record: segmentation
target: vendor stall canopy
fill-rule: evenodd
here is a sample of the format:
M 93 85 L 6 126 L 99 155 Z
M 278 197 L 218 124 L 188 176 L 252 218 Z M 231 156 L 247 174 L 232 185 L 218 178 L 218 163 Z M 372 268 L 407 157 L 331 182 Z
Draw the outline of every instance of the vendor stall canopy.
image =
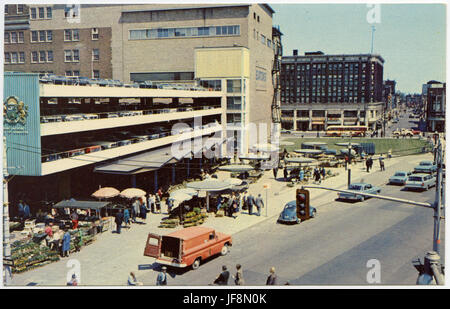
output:
M 52 207 L 57 208 L 66 208 L 87 209 L 92 209 L 96 210 L 101 209 L 107 206 L 111 202 L 91 201 L 76 201 L 64 200 L 59 202 Z

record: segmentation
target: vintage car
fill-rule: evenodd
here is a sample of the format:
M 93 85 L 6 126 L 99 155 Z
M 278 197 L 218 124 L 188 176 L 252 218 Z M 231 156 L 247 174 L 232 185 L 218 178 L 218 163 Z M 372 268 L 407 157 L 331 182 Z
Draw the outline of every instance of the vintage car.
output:
M 416 189 L 423 190 L 427 190 L 436 185 L 436 178 L 429 174 L 414 174 L 410 176 L 409 176 L 407 182 L 406 180 L 405 189 L 413 189 L 418 190 Z
M 381 188 L 372 185 L 367 183 L 353 183 L 349 186 L 348 190 L 356 192 L 354 193 L 356 194 L 350 193 L 345 193 L 341 192 L 337 194 L 339 199 L 348 200 L 356 200 L 363 201 L 366 197 L 362 195 L 357 195 L 358 192 L 370 194 L 376 194 L 381 192 Z
M 198 226 L 194 226 L 179 230 L 163 236 L 149 233 L 143 255 L 156 258 L 156 263 L 179 268 L 184 268 L 191 266 L 194 270 L 198 268 L 203 261 L 215 255 L 226 255 L 229 251 L 229 247 L 233 245 L 231 236 L 223 233 L 217 232 L 212 228 Z
M 300 223 L 301 221 L 299 217 L 298 219 L 297 212 L 297 204 L 295 200 L 288 202 L 285 206 L 278 219 L 278 222 L 283 223 Z M 310 217 L 313 218 L 317 215 L 317 210 L 313 207 L 311 206 L 309 207 Z
M 389 184 L 401 185 L 405 185 L 406 182 L 408 178 L 411 174 L 411 172 L 400 171 L 396 171 L 394 175 L 389 178 Z
M 436 172 L 437 168 L 437 166 L 432 163 L 434 162 L 430 161 L 421 161 L 418 166 L 415 167 L 414 170 L 415 173 L 431 173 L 429 174 Z

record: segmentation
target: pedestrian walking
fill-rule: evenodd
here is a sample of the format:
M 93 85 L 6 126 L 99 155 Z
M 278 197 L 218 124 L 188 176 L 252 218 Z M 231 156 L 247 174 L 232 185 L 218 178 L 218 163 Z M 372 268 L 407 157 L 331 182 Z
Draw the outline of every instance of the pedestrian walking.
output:
M 257 212 L 257 216 L 260 216 L 261 211 L 262 210 L 260 209 L 264 207 L 264 203 L 263 200 L 260 193 L 259 195 L 258 193 L 258 196 L 255 201 L 255 204 L 257 208 L 258 214 Z
M 78 220 L 79 218 L 76 210 L 74 210 L 71 215 L 72 225 L 72 229 L 74 229 L 74 230 L 78 228 L 78 222 L 79 222 Z
M 347 155 L 346 154 L 344 158 L 345 164 L 345 170 L 349 169 L 348 168 L 349 160 L 349 156 Z
M 321 168 L 320 172 L 323 180 L 325 180 L 326 172 L 324 167 L 321 167 Z
M 248 193 L 246 190 L 243 195 L 242 200 L 243 204 L 241 209 L 244 210 L 248 210 Z
M 284 175 L 284 181 L 286 182 L 288 177 L 288 173 L 287 166 L 285 166 L 283 171 Z
M 147 209 L 144 203 L 141 203 L 140 206 L 140 217 L 143 219 L 141 220 L 146 220 L 147 216 Z
M 277 277 L 275 273 L 275 267 L 271 267 L 270 270 L 270 274 L 267 279 L 266 281 L 266 285 L 276 285 L 277 283 Z
M 384 171 L 385 169 L 384 162 L 384 158 L 382 153 L 379 158 L 380 170 L 380 171 Z
M 173 206 L 174 206 L 173 199 L 169 197 L 170 198 L 167 198 L 166 202 L 167 210 L 167 214 L 170 214 Z
M 130 227 L 130 213 L 127 207 L 124 211 L 123 216 L 123 220 L 125 224 L 125 226 Z
M 274 169 L 273 167 L 273 171 L 274 179 L 277 179 L 278 167 L 275 167 Z
M 157 193 L 155 196 L 155 199 L 156 213 L 160 213 L 161 207 L 161 199 L 162 193 L 161 195 Z M 159 190 L 158 192 L 160 192 Z
M 244 285 L 244 280 L 243 276 L 242 267 L 240 264 L 237 264 L 236 267 L 236 273 L 233 277 L 236 286 L 237 285 Z
M 321 176 L 319 171 L 318 168 L 315 168 L 314 171 L 313 176 L 314 174 L 314 178 L 316 183 L 318 182 L 320 185 L 321 181 Z
M 255 200 L 252 194 L 250 192 L 247 199 L 248 203 L 248 214 L 251 215 L 253 214 L 253 206 L 255 202 Z
M 155 196 L 153 194 L 149 193 L 148 196 L 148 204 L 151 212 L 154 213 L 155 211 Z
M 137 222 L 136 218 L 139 217 L 140 217 L 140 208 L 141 204 L 138 198 L 136 198 L 133 203 L 132 205 L 133 209 L 134 216 L 133 218 L 133 222 L 135 223 Z
M 71 280 L 67 282 L 67 286 L 78 286 L 78 282 L 75 274 L 72 274 Z
M 230 277 L 229 271 L 228 271 L 226 266 L 224 264 L 222 267 L 222 271 L 219 275 L 214 281 L 213 283 L 217 285 L 228 285 L 229 275 Z
M 66 228 L 62 241 L 62 257 L 67 257 L 69 256 L 70 246 L 71 237 L 69 232 Z
M 120 234 L 121 232 L 121 227 L 123 220 L 124 216 L 123 215 L 122 210 L 119 210 L 115 217 L 115 221 L 117 228 L 117 233 Z
M 370 168 L 370 158 L 366 158 L 365 163 L 366 167 L 366 171 L 369 172 Z
M 167 272 L 167 267 L 165 266 L 163 266 L 157 277 L 156 285 L 160 286 L 163 285 L 167 285 L 167 275 L 166 270 Z

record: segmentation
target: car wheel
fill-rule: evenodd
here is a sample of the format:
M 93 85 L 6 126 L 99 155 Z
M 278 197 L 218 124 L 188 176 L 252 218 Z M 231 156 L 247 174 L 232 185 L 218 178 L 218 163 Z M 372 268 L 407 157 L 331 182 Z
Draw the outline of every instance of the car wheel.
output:
M 199 268 L 201 263 L 201 259 L 200 257 L 196 259 L 192 265 L 192 269 L 195 270 Z
M 365 198 L 366 197 L 362 196 L 360 198 L 360 202 L 363 202 Z
M 301 223 L 301 219 L 297 218 L 296 221 L 297 224 L 300 224 Z
M 223 256 L 227 255 L 228 251 L 229 253 L 228 245 L 226 244 L 222 247 L 221 251 L 221 255 Z
M 315 210 L 313 210 L 312 214 L 312 218 L 315 218 L 317 214 L 317 211 Z

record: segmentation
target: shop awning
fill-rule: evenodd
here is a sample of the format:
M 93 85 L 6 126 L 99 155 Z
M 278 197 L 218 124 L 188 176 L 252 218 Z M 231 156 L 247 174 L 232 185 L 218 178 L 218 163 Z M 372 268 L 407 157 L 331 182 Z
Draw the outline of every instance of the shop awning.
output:
M 53 206 L 55 208 L 69 208 L 86 209 L 90 209 L 97 210 L 106 207 L 111 202 L 90 201 L 77 201 L 63 200 Z

